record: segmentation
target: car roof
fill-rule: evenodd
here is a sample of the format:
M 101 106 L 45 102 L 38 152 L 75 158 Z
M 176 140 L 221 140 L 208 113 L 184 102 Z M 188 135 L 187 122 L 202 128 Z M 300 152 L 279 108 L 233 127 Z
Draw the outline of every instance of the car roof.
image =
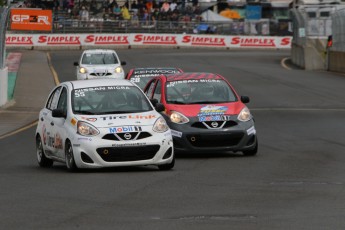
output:
M 83 80 L 69 81 L 64 83 L 67 84 L 71 84 L 74 89 L 84 88 L 91 87 L 110 86 L 134 86 L 136 85 L 127 80 L 123 79 L 93 79 L 89 80 Z
M 159 70 L 164 69 L 162 70 L 168 69 L 172 69 L 181 71 L 179 70 L 181 69 L 174 67 L 136 67 L 132 69 L 135 70 Z
M 166 75 L 163 76 L 167 78 L 165 79 L 168 81 L 189 80 L 198 80 L 202 79 L 211 80 L 225 80 L 223 77 L 217 74 L 204 72 L 187 72 L 183 73 L 178 73 Z
M 115 51 L 116 50 L 108 49 L 87 49 L 89 50 L 84 50 L 84 53 L 114 53 Z

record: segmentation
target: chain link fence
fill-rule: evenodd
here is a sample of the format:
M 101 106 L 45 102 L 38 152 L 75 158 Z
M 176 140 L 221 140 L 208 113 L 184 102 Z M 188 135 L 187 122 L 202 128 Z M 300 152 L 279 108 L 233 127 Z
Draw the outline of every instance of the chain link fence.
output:
M 345 9 L 343 9 L 336 11 L 332 16 L 332 29 L 333 33 L 332 34 L 332 45 L 331 49 L 332 51 L 336 51 L 345 52 Z
M 293 42 L 301 46 L 306 44 L 306 38 L 319 38 L 323 39 L 327 37 L 332 34 L 332 15 L 336 13 L 340 6 L 341 5 L 313 5 L 311 6 L 301 6 L 297 8 L 293 8 L 291 11 L 291 17 L 293 25 L 294 25 L 293 30 Z M 333 28 L 341 28 L 339 27 L 333 27 Z M 334 30 L 338 29 L 333 29 Z
M 9 14 L 9 8 L 5 7 L 0 7 L 0 69 L 4 69 L 5 67 L 5 59 L 6 55 L 5 48 L 5 41 L 6 37 L 5 37 Z

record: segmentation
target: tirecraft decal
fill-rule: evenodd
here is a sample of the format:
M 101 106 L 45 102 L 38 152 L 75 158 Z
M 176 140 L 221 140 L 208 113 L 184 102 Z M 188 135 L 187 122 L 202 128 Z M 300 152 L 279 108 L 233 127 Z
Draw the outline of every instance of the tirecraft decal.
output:
M 138 34 L 140 35 L 135 35 L 134 40 L 134 42 L 146 44 L 160 44 L 171 45 L 175 45 L 177 44 L 176 40 L 176 36 L 162 35 L 148 35 Z
M 189 36 L 184 36 L 182 39 L 182 43 L 190 43 L 191 45 L 206 46 L 224 46 L 226 45 L 225 40 L 225 38 L 218 37 L 204 36 L 206 37 L 195 36 L 191 36 L 187 35 Z
M 78 36 L 67 35 L 67 36 L 62 35 L 52 36 L 46 36 L 42 35 L 44 36 L 39 36 L 38 41 L 38 43 L 50 45 L 80 45 L 80 37 Z
M 128 36 L 118 35 L 104 35 L 106 36 L 98 35 L 89 35 L 85 38 L 84 42 L 87 43 L 91 43 L 99 45 L 103 45 L 107 44 L 111 45 L 120 44 L 129 45 Z

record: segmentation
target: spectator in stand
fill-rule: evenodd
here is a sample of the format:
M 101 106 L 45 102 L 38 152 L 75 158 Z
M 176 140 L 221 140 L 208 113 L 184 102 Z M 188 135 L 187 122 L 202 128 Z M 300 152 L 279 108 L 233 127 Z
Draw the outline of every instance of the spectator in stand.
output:
M 161 12 L 163 12 L 167 13 L 169 11 L 170 7 L 170 5 L 168 1 L 164 1 L 164 2 L 161 7 Z
M 109 1 L 110 0 L 103 0 L 102 5 L 102 7 L 104 14 L 110 14 L 112 9 L 109 9 L 109 4 L 110 6 Z
M 127 7 L 125 3 L 121 8 L 122 18 L 125 20 L 130 20 L 131 18 L 131 16 Z
M 115 2 L 113 9 L 113 15 L 114 19 L 118 20 L 122 19 L 122 14 L 120 6 L 116 3 Z
M 139 25 L 139 20 L 137 12 L 133 11 L 130 12 L 131 16 L 131 26 L 134 27 L 138 27 Z
M 80 19 L 82 22 L 82 26 L 87 26 L 87 22 L 89 21 L 89 13 L 88 9 L 84 6 L 83 5 L 79 13 Z
M 176 9 L 177 5 L 176 1 L 175 0 L 171 2 L 170 5 L 170 11 L 172 12 Z
M 53 3 L 53 11 L 58 11 L 60 7 L 59 8 L 60 4 L 59 0 L 54 0 Z
M 136 0 L 132 2 L 131 7 L 131 9 L 135 15 L 136 14 L 138 13 L 138 4 Z
M 149 10 L 147 11 L 151 13 L 153 10 L 153 1 L 151 0 L 147 0 L 145 5 L 147 10 Z
M 96 0 L 91 0 L 90 5 L 90 13 L 93 14 L 93 15 L 98 13 L 97 4 Z

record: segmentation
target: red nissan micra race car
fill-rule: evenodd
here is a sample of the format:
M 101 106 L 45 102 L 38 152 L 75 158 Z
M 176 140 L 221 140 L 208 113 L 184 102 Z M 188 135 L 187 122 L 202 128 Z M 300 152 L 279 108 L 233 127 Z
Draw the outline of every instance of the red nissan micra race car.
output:
M 245 96 L 239 96 L 229 82 L 223 77 L 217 74 L 209 73 L 178 73 L 158 76 L 150 80 L 144 90 L 146 94 L 151 100 L 164 104 L 165 108 L 164 116 L 172 132 L 174 144 L 174 149 L 178 151 L 199 152 L 231 151 L 235 152 L 240 151 L 245 155 L 256 155 L 258 148 L 258 143 L 254 121 L 253 117 L 245 104 L 249 102 L 249 97 Z

